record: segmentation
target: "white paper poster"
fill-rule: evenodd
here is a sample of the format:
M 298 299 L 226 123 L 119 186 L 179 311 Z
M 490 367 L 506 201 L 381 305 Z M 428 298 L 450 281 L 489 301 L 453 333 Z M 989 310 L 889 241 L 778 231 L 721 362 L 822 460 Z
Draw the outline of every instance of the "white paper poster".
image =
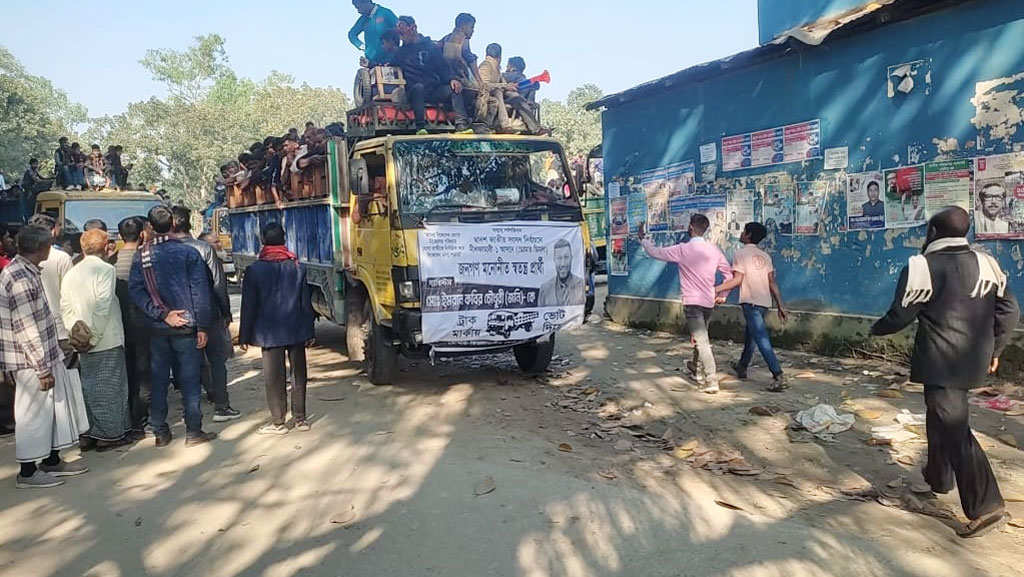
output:
M 795 212 L 795 235 L 819 235 L 823 229 L 822 224 L 823 214 L 831 183 L 830 181 L 814 181 L 810 182 L 797 182 L 797 196 Z
M 930 218 L 943 209 L 950 206 L 958 206 L 969 212 L 971 208 L 971 160 L 967 159 L 928 163 L 924 164 L 925 181 L 924 185 L 925 205 L 925 218 Z
M 825 149 L 824 154 L 824 170 L 832 170 L 836 169 L 841 170 L 847 168 L 849 163 L 849 151 L 848 147 L 835 148 Z
M 607 195 L 611 198 L 615 198 L 620 196 L 620 183 L 614 181 L 607 184 Z
M 507 346 L 562 330 L 578 327 L 583 323 L 586 294 L 582 233 L 578 224 L 546 222 L 509 222 L 497 224 L 458 224 L 430 225 L 419 233 L 419 261 L 423 340 L 441 351 L 447 347 L 482 348 Z
M 728 214 L 727 231 L 730 237 L 739 239 L 746 224 L 755 221 L 755 201 L 757 192 L 749 189 L 737 189 L 729 192 L 727 210 Z
M 703 164 L 717 161 L 717 144 L 713 142 L 706 144 L 700 146 L 700 163 Z

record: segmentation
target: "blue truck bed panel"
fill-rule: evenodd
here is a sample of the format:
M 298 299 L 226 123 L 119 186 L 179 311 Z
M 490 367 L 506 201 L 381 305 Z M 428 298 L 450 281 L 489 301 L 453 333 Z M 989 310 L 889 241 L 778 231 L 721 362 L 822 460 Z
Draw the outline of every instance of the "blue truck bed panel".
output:
M 287 247 L 299 257 L 301 262 L 329 266 L 333 265 L 333 252 L 331 214 L 332 208 L 328 202 L 319 201 L 290 203 L 281 211 L 272 206 L 231 210 L 230 216 L 232 235 L 232 253 L 256 257 L 262 247 L 260 232 L 267 223 L 280 222 L 285 229 Z

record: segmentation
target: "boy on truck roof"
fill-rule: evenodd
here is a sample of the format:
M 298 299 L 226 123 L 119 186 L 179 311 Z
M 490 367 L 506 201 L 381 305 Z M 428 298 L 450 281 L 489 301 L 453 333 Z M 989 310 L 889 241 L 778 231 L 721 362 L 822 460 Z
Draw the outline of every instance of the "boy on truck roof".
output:
M 428 37 L 419 34 L 415 20 L 410 16 L 399 17 L 398 28 L 403 43 L 392 62 L 402 69 L 406 80 L 406 92 L 414 113 L 416 127 L 419 133 L 426 134 L 426 106 L 428 102 L 436 104 L 450 104 L 455 114 L 455 127 L 457 132 L 463 132 L 469 129 L 466 107 L 461 95 L 463 88 L 462 83 L 454 77 L 437 44 Z

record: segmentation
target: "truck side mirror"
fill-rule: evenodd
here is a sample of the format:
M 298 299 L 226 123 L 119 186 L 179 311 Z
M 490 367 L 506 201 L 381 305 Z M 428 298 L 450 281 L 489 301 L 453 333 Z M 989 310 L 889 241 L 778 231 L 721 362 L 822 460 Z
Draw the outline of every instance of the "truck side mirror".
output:
M 352 191 L 357 197 L 361 199 L 369 196 L 370 192 L 369 174 L 367 164 L 364 158 L 356 158 L 349 161 L 349 171 L 350 187 Z

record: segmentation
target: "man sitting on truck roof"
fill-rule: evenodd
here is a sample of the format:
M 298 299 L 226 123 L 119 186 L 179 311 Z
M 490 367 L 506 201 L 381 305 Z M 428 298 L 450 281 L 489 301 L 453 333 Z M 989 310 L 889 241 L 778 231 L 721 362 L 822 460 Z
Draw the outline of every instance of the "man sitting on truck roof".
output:
M 463 132 L 469 129 L 466 107 L 461 95 L 463 87 L 461 82 L 454 78 L 450 67 L 445 61 L 437 44 L 428 37 L 419 34 L 415 20 L 409 16 L 401 16 L 399 20 L 398 27 L 403 43 L 392 62 L 403 70 L 406 83 L 406 94 L 412 106 L 418 133 L 426 134 L 426 102 L 450 104 L 455 114 L 455 128 L 457 132 Z
M 355 104 L 358 108 L 373 97 L 373 79 L 370 72 L 376 67 L 389 64 L 393 59 L 401 43 L 400 35 L 396 29 L 390 29 L 381 34 L 380 41 L 380 46 L 374 58 L 363 58 L 357 74 L 354 90 Z
M 496 122 L 500 130 L 507 133 L 515 132 L 506 109 L 506 104 L 518 113 L 530 134 L 537 134 L 541 132 L 540 124 L 534 116 L 529 104 L 522 96 L 518 94 L 516 84 L 504 82 L 501 71 L 502 47 L 497 43 L 487 46 L 485 61 L 479 67 L 480 74 L 489 97 L 488 102 L 489 106 L 493 106 L 494 117 L 488 117 L 492 122 Z
M 525 60 L 521 57 L 516 56 L 509 59 L 506 71 L 503 76 L 504 80 L 511 84 L 516 85 L 528 79 L 525 74 L 526 66 Z M 530 87 L 524 90 L 522 89 L 518 90 L 519 94 L 529 102 L 534 103 L 536 99 L 536 94 L 540 87 L 539 83 L 533 83 Z

